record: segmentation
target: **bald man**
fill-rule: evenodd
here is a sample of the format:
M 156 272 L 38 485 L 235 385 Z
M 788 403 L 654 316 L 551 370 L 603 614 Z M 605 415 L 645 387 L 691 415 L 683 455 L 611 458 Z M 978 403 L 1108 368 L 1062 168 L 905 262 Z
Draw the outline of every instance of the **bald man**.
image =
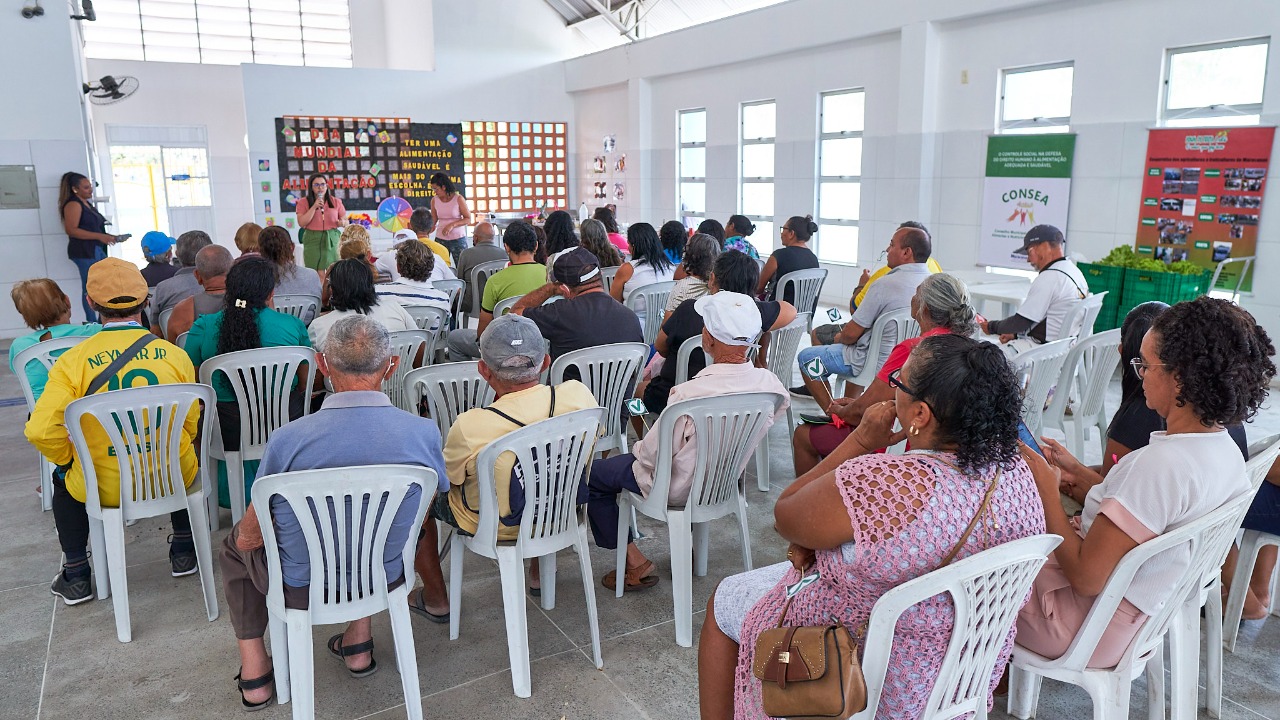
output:
M 228 248 L 214 244 L 201 249 L 196 253 L 194 275 L 201 288 L 196 294 L 183 300 L 176 305 L 169 319 L 168 326 L 162 329 L 167 338 L 176 340 L 179 335 L 188 331 L 198 317 L 222 310 L 225 290 L 225 278 L 234 260 Z
M 495 242 L 495 229 L 489 222 L 481 222 L 475 227 L 472 238 L 474 245 L 461 253 L 456 270 L 457 276 L 466 282 L 467 286 L 462 297 L 462 312 L 473 313 L 472 303 L 473 291 L 471 284 L 471 271 L 479 264 L 496 260 L 508 260 L 507 254 L 501 245 Z

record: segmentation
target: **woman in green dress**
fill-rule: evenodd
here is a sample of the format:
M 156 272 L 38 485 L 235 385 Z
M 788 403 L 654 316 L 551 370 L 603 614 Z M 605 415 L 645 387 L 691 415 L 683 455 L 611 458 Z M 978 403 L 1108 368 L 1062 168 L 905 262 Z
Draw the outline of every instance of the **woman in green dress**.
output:
M 338 260 L 337 249 L 342 229 L 348 224 L 345 208 L 341 200 L 331 193 L 327 177 L 322 174 L 312 174 L 308 180 L 308 192 L 305 198 L 300 199 L 295 208 L 300 229 L 299 238 L 304 250 L 303 262 L 306 267 L 318 270 L 325 269 Z

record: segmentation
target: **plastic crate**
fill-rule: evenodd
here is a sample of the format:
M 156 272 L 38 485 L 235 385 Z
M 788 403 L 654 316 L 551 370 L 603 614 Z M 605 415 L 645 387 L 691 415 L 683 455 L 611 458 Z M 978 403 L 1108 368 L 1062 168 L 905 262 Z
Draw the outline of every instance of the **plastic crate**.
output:
M 1183 301 L 1195 299 L 1208 291 L 1213 272 L 1206 270 L 1198 275 L 1191 275 L 1133 270 L 1129 270 L 1124 283 L 1124 297 L 1120 307 L 1122 312 L 1119 316 L 1120 321 L 1133 308 L 1140 304 L 1151 301 L 1159 301 L 1172 305 Z
M 1119 327 L 1124 317 L 1118 312 L 1122 302 L 1123 292 L 1128 271 L 1124 268 L 1086 263 L 1078 263 L 1079 268 L 1086 279 L 1090 293 L 1095 294 L 1108 292 L 1094 326 L 1094 332 L 1101 332 Z

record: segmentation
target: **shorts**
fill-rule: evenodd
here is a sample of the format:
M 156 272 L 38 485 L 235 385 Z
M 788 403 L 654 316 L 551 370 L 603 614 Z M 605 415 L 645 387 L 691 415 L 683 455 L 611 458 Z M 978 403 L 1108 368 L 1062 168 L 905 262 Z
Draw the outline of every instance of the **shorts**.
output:
M 434 498 L 428 512 L 428 516 L 433 519 L 443 522 L 452 527 L 459 534 L 463 536 L 473 537 L 474 534 L 461 529 L 451 508 L 449 501 L 449 493 L 437 493 Z
M 836 449 L 854 430 L 854 426 L 846 425 L 839 427 L 832 424 L 810 426 L 809 435 L 810 443 L 816 453 L 823 457 L 832 454 Z
M 843 327 L 843 324 L 824 324 L 813 329 L 813 335 L 821 345 L 829 345 L 834 344 L 834 338 Z

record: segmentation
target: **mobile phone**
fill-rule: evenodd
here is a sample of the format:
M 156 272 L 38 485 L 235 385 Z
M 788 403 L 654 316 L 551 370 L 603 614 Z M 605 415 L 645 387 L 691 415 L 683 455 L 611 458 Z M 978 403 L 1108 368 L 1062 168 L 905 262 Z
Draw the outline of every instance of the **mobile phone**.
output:
M 1019 439 L 1037 453 L 1044 457 L 1044 452 L 1038 443 L 1036 439 L 1023 420 L 1019 420 Z

